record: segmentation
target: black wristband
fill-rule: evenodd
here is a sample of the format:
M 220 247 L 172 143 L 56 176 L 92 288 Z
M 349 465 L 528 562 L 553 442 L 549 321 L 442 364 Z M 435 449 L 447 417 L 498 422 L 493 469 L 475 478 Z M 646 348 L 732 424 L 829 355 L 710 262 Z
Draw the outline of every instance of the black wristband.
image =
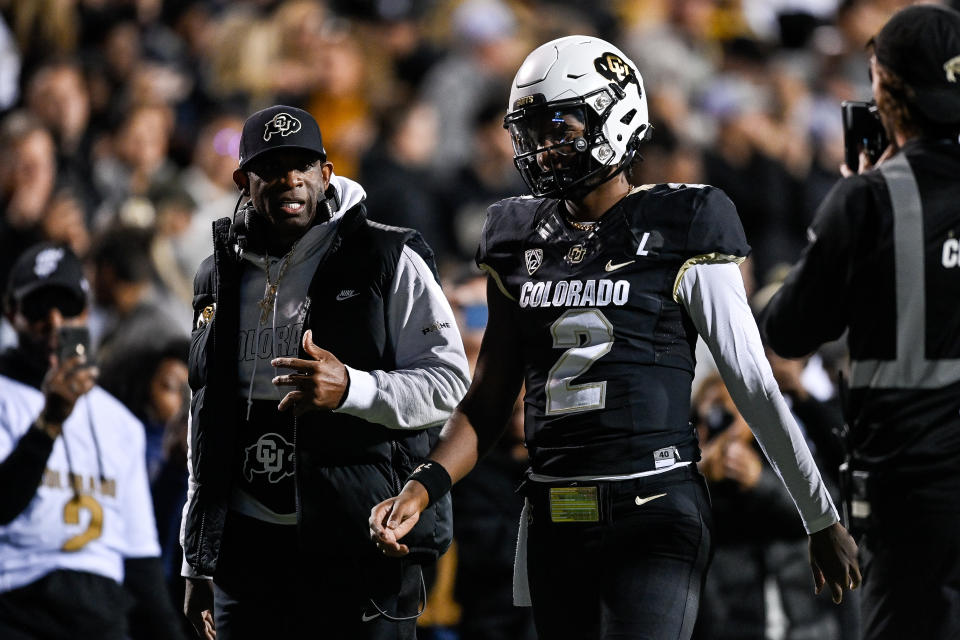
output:
M 406 481 L 415 480 L 422 484 L 426 489 L 429 499 L 428 506 L 433 504 L 444 496 L 450 489 L 452 485 L 452 480 L 445 468 L 439 463 L 435 461 L 429 460 L 419 465 L 408 477 Z

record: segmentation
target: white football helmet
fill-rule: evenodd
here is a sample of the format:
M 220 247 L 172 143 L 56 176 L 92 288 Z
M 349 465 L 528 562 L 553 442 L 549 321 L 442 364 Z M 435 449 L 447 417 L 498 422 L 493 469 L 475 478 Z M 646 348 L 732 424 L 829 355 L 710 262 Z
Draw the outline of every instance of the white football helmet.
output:
M 651 130 L 643 81 L 634 63 L 615 46 L 595 37 L 574 35 L 557 39 L 540 46 L 527 56 L 514 78 L 504 125 L 512 137 L 515 164 L 533 194 L 539 197 L 573 197 L 587 193 L 601 183 L 617 174 L 619 170 L 609 171 L 611 167 L 625 168 L 632 161 L 640 142 Z

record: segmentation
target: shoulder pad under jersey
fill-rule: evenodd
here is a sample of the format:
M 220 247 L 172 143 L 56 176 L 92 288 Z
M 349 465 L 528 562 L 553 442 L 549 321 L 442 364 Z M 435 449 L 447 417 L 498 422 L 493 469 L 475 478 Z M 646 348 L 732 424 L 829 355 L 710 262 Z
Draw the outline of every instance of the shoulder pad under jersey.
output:
M 714 254 L 744 259 L 750 252 L 740 219 L 732 202 L 721 189 L 707 185 L 695 184 L 668 183 L 639 187 L 628 197 L 637 203 L 628 208 L 629 223 L 633 226 L 653 227 L 676 239 L 674 249 L 685 259 Z
M 488 207 L 485 221 L 481 233 L 476 258 L 477 266 L 487 265 L 495 268 L 500 260 L 515 255 L 517 249 L 534 226 L 539 214 L 547 200 L 528 196 L 521 196 L 501 200 Z

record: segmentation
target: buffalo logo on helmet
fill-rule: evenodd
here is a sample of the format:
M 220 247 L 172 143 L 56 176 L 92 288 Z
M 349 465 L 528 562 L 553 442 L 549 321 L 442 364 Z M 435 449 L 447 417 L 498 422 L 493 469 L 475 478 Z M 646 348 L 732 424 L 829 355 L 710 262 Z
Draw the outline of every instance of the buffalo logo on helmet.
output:
M 958 77 L 960 77 L 960 56 L 955 56 L 943 64 L 943 68 L 946 73 L 946 78 L 949 83 L 957 82 Z
M 594 60 L 594 64 L 597 71 L 604 77 L 618 84 L 621 88 L 625 88 L 627 84 L 634 83 L 639 88 L 639 82 L 635 71 L 619 55 L 607 52 Z
M 265 123 L 264 141 L 269 141 L 274 134 L 278 134 L 284 137 L 296 132 L 300 131 L 302 125 L 300 120 L 285 112 L 276 115 L 269 121 Z

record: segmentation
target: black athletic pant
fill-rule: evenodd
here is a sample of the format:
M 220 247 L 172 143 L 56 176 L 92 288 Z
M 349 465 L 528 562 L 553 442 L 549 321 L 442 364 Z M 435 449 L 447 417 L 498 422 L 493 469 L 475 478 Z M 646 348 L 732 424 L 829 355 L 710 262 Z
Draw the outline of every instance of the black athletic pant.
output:
M 528 483 L 533 518 L 529 525 L 528 568 L 534 616 L 539 637 L 543 640 L 622 640 L 631 639 L 670 640 L 690 638 L 696 618 L 703 579 L 710 556 L 712 521 L 705 481 L 692 464 L 676 470 L 632 480 L 578 484 L 599 486 L 600 521 L 592 523 L 551 522 L 548 485 Z
M 960 638 L 960 513 L 930 513 L 916 508 L 917 502 L 906 499 L 885 509 L 881 506 L 879 516 L 870 526 L 860 543 L 862 572 L 864 577 L 861 605 L 864 640 L 943 639 Z
M 275 525 L 230 512 L 225 525 L 217 571 L 214 577 L 215 608 L 214 613 L 218 640 L 262 640 L 266 638 L 281 638 L 347 640 L 415 640 L 415 616 L 419 609 L 423 587 L 420 566 L 399 561 L 387 562 L 376 575 L 361 569 L 348 557 L 338 557 L 335 549 L 330 552 L 331 559 L 318 568 L 304 562 L 294 526 Z M 371 603 L 369 592 L 379 591 L 401 595 L 375 597 Z M 392 617 L 412 617 L 404 622 L 389 621 L 376 607 Z
M 125 640 L 127 630 L 126 616 L 131 604 L 131 599 L 122 586 L 110 578 L 85 572 L 57 570 L 26 586 L 0 594 L 0 637 L 4 640 L 74 640 L 80 638 L 95 638 L 99 640 Z M 165 593 L 157 597 L 166 597 Z

